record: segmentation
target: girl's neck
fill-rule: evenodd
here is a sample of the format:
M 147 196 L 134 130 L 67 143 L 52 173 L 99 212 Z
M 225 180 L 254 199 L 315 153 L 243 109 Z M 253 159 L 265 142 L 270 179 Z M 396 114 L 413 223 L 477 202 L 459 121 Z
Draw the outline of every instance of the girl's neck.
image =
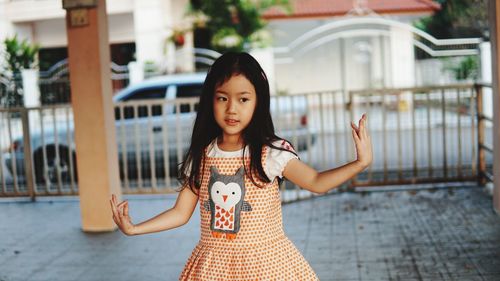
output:
M 224 135 L 218 138 L 217 139 L 217 145 L 221 150 L 228 151 L 234 151 L 241 150 L 244 146 L 244 142 L 240 135 L 232 136 L 231 136 Z

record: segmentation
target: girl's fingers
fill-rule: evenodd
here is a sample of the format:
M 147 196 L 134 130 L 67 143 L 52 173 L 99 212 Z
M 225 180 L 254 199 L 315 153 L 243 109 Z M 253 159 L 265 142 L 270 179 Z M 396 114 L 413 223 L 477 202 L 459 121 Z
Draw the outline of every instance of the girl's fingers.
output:
M 121 201 L 123 202 L 119 203 L 117 207 L 119 208 L 123 206 L 123 205 L 127 203 L 127 201 Z
M 358 136 L 358 138 L 362 139 L 360 138 L 362 138 L 362 134 L 363 126 L 360 118 L 359 123 L 358 130 L 356 132 Z
M 120 225 L 120 221 L 114 216 L 113 215 L 113 220 L 115 223 L 115 224 L 119 226 Z
M 363 125 L 364 125 L 365 115 L 364 113 L 361 118 L 359 119 L 358 123 L 360 124 L 358 125 L 360 128 L 360 130 Z
M 117 208 L 115 203 L 113 199 L 113 196 L 112 199 L 110 201 L 111 206 L 111 210 L 113 214 L 113 216 L 117 217 L 118 216 L 117 213 Z
M 355 142 L 355 144 L 358 144 L 360 141 L 359 137 L 356 131 L 353 129 L 352 132 L 353 138 Z
M 365 139 L 368 137 L 367 128 L 367 122 L 366 115 L 364 115 L 363 118 L 363 127 L 362 134 Z
M 359 136 L 365 139 L 367 138 L 367 127 L 366 129 L 367 121 L 366 114 L 363 114 L 362 118 L 359 121 L 360 130 Z
M 115 214 L 118 218 L 119 209 L 120 207 L 120 203 L 119 205 L 116 198 L 116 196 L 113 196 L 112 201 L 113 206 L 115 213 Z
M 123 205 L 127 202 L 125 201 L 120 202 L 122 203 L 117 204 L 117 200 L 115 195 L 113 193 L 112 197 L 111 202 L 110 201 L 113 215 L 113 219 L 117 225 L 121 225 L 124 216 L 123 215 Z
M 119 203 L 118 203 L 115 195 L 113 193 L 110 203 L 113 215 L 112 216 L 113 220 L 117 225 L 123 231 L 124 224 L 129 223 L 131 224 L 131 220 L 128 214 L 128 201 L 123 201 Z
M 359 134 L 359 130 L 358 127 L 354 124 L 355 123 L 351 121 L 351 128 L 357 133 L 355 134 Z
M 122 215 L 126 218 L 128 215 L 128 205 L 127 201 L 124 201 L 124 204 L 122 209 L 123 213 Z
M 127 203 L 124 208 L 124 214 L 128 217 L 129 217 L 128 210 L 128 203 Z

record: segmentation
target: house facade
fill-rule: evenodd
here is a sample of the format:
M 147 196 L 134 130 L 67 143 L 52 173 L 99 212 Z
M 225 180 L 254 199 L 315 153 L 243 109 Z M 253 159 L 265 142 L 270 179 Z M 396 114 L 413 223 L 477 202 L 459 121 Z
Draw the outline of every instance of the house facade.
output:
M 353 27 L 348 20 L 368 16 L 408 24 L 439 9 L 439 5 L 430 0 L 411 0 L 395 1 L 373 0 L 337 0 L 333 1 L 315 0 L 291 0 L 292 13 L 288 14 L 277 8 L 271 8 L 263 16 L 269 22 L 268 29 L 274 38 L 272 54 L 262 56 L 273 61 L 262 61 L 274 82 L 271 88 L 278 93 L 296 93 L 337 89 L 349 89 L 390 86 L 413 86 L 416 81 L 413 35 L 410 31 L 386 24 L 381 24 L 376 29 L 370 24 Z M 107 0 L 109 35 L 112 61 L 120 66 L 136 60 L 139 65 L 154 64 L 167 71 L 194 71 L 192 52 L 193 42 L 192 33 L 186 33 L 184 50 L 180 53 L 168 39 L 174 30 L 189 25 L 184 15 L 190 0 Z M 41 71 L 67 57 L 67 41 L 64 12 L 61 0 L 0 0 L 0 40 L 15 34 L 40 45 Z M 310 34 L 312 30 L 316 30 L 316 37 Z M 185 62 L 181 67 L 177 67 L 179 61 Z M 315 47 L 308 43 L 315 42 Z M 316 29 L 326 29 L 320 32 Z
M 116 63 L 122 65 L 134 60 L 142 63 L 147 62 L 163 62 L 168 55 L 168 50 L 171 48 L 167 42 L 172 30 L 181 26 L 188 0 L 107 0 L 107 6 L 109 33 L 112 60 Z M 65 20 L 66 11 L 62 7 L 62 0 L 0 0 L 0 40 L 16 34 L 21 38 L 39 44 L 41 48 L 40 59 L 50 65 L 66 57 L 67 38 Z M 188 45 L 191 38 L 186 38 Z
M 289 14 L 276 8 L 267 11 L 263 16 L 270 22 L 268 27 L 272 34 L 276 60 L 275 69 L 277 92 L 295 93 L 387 87 L 411 87 L 416 85 L 416 65 L 414 51 L 414 35 L 410 27 L 414 21 L 431 14 L 441 7 L 431 0 L 413 0 L 393 1 L 371 0 L 367 1 L 351 0 L 324 1 L 318 0 L 305 1 L 295 0 L 291 2 L 293 13 Z M 362 20 L 368 18 L 373 20 Z

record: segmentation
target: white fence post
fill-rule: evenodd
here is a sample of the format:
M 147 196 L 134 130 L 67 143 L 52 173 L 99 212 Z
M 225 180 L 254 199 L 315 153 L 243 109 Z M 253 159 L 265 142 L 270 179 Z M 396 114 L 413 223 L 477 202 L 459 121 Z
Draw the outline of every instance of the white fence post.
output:
M 165 57 L 166 61 L 165 65 L 165 69 L 169 75 L 175 73 L 176 69 L 176 49 L 174 44 L 170 42 L 168 43 L 167 43 L 165 47 L 166 49 L 166 53 Z
M 482 82 L 488 83 L 492 83 L 491 46 L 490 42 L 482 42 L 479 47 L 480 47 L 480 51 L 481 57 L 480 56 L 481 74 L 481 78 Z M 493 97 L 492 88 L 488 87 L 483 87 L 483 115 L 493 118 Z M 487 127 L 492 125 L 490 122 L 486 122 Z
M 129 83 L 130 85 L 135 84 L 144 80 L 144 68 L 142 64 L 136 61 L 133 61 L 128 64 L 129 74 Z
M 195 59 L 194 52 L 193 33 L 189 32 L 185 34 L 185 43 L 183 47 L 179 49 L 176 53 L 177 61 L 177 68 L 181 70 L 183 72 L 194 72 L 195 70 Z
M 401 28 L 391 27 L 390 32 L 391 60 L 391 66 L 392 82 L 390 86 L 398 88 L 401 87 L 415 87 L 415 61 L 413 44 L 413 34 L 409 31 Z M 406 91 L 400 95 L 400 100 L 397 108 L 401 111 L 411 111 L 413 106 L 412 97 L 412 92 Z
M 40 106 L 41 102 L 40 101 L 40 92 L 38 82 L 38 78 L 39 74 L 38 70 L 34 69 L 22 69 L 21 72 L 23 88 L 23 92 L 24 106 L 27 107 L 33 107 Z

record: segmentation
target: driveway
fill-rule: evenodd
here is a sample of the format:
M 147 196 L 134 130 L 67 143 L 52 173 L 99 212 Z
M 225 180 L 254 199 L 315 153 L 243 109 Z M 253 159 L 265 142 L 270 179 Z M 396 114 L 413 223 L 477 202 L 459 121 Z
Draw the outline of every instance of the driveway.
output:
M 283 205 L 283 213 L 286 232 L 323 280 L 500 280 L 500 217 L 492 211 L 492 199 L 482 188 L 461 186 L 410 191 L 400 187 L 392 187 L 400 190 L 378 192 L 373 188 L 366 189 L 374 192 L 338 193 Z M 85 280 L 176 280 L 199 237 L 199 212 L 195 213 L 189 223 L 181 228 L 161 233 L 132 237 L 126 237 L 119 232 L 88 234 L 81 231 L 79 203 L 76 197 L 58 197 L 54 198 L 40 198 L 37 203 L 26 202 L 21 199 L 0 199 L 0 281 L 41 280 L 59 281 Z M 146 219 L 174 204 L 175 195 L 144 196 L 129 196 L 131 215 L 135 222 Z

